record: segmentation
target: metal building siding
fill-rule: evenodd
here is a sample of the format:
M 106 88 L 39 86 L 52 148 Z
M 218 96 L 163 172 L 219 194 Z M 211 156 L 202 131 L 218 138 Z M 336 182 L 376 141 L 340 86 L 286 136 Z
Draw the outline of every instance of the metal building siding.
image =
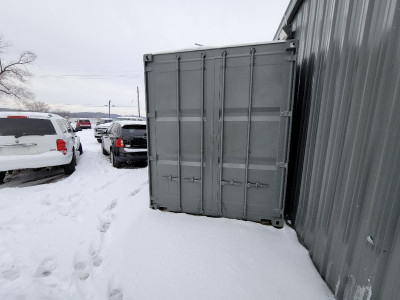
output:
M 270 220 L 275 227 L 283 227 L 283 211 L 285 195 L 286 173 L 290 135 L 291 111 L 292 107 L 295 58 L 294 51 L 296 47 L 296 41 L 287 41 L 264 44 L 236 46 L 216 49 L 206 49 L 149 55 L 145 55 L 146 96 L 148 117 L 150 191 L 151 207 L 172 211 L 258 221 Z
M 290 157 L 291 164 L 288 177 L 288 214 L 295 222 L 295 227 L 300 240 L 309 250 L 315 265 L 332 290 L 339 299 L 400 299 L 400 291 L 400 74 L 400 1 L 396 0 L 307 0 L 303 1 L 291 1 L 280 28 L 287 22 L 291 23 L 295 38 L 299 40 L 296 91 L 294 103 L 293 133 Z M 279 29 L 275 38 L 279 36 Z

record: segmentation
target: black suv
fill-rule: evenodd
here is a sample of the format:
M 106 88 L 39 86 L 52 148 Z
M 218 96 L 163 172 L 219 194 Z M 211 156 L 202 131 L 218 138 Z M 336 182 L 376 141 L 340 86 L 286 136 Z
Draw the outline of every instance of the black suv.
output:
M 103 136 L 101 141 L 102 153 L 105 155 L 110 155 L 110 160 L 113 166 L 117 168 L 121 167 L 124 164 L 140 164 L 147 167 L 147 142 L 146 121 L 116 121 L 111 125 Z

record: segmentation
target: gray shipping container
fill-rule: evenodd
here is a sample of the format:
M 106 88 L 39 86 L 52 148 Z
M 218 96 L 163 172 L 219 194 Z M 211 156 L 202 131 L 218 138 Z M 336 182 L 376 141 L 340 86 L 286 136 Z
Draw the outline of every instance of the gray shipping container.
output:
M 150 206 L 155 209 L 165 209 L 169 211 L 256 221 L 270 221 L 275 227 L 282 227 L 290 136 L 295 60 L 296 40 L 261 44 L 236 46 L 214 49 L 203 49 L 170 53 L 144 55 L 149 148 Z

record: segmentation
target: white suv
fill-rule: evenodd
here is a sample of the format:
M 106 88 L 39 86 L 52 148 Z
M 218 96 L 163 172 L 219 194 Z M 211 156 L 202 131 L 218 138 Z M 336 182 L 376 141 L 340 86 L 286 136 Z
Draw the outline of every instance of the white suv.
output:
M 79 137 L 74 133 L 82 129 L 73 129 L 69 122 L 57 115 L 46 113 L 22 112 L 0 112 L 0 183 L 3 181 L 7 171 L 21 169 L 32 169 L 56 166 L 63 166 L 65 174 L 72 174 L 75 170 L 77 156 L 81 155 L 83 152 Z

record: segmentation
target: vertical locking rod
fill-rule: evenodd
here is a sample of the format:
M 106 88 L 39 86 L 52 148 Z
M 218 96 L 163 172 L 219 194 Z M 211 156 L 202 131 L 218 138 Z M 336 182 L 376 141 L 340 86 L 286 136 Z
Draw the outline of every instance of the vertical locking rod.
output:
M 246 155 L 245 176 L 245 181 L 243 182 L 247 183 L 248 181 L 249 155 L 250 144 L 251 124 L 252 102 L 253 94 L 253 82 L 254 64 L 255 50 L 253 47 L 250 52 L 250 72 L 249 93 L 248 115 L 247 132 L 247 136 Z M 244 200 L 243 219 L 247 219 L 247 199 L 248 185 L 244 183 Z
M 286 167 L 282 169 L 282 177 L 280 191 L 280 208 L 284 209 L 286 200 L 286 196 L 287 174 L 288 176 L 287 170 L 289 162 L 289 153 L 291 136 L 292 120 L 291 114 L 288 118 L 285 118 L 287 123 L 287 130 L 285 138 L 284 156 L 285 158 Z M 294 86 L 295 78 L 295 73 L 296 59 L 289 62 L 290 64 L 289 82 L 292 83 L 291 88 L 288 94 L 288 105 L 287 110 L 291 112 L 293 111 L 293 101 L 295 90 L 295 84 Z M 291 55 L 295 56 L 294 54 Z
M 205 86 L 205 57 L 206 57 L 204 53 L 202 53 L 201 56 L 201 62 L 202 66 L 201 71 L 202 98 L 201 109 L 201 143 L 200 147 L 201 147 L 200 151 L 201 159 L 200 157 L 201 163 L 200 170 L 201 174 L 200 175 L 201 183 L 200 198 L 201 204 L 200 213 L 203 214 L 204 212 L 204 197 L 203 193 L 204 183 L 203 173 L 204 173 L 203 167 L 204 157 L 204 114 L 205 92 L 204 93 Z
M 221 99 L 221 105 L 220 109 L 221 113 L 220 118 L 221 125 L 220 126 L 221 130 L 220 135 L 220 143 L 219 164 L 219 190 L 220 188 L 219 197 L 219 204 L 220 214 L 222 217 L 222 193 L 223 161 L 223 153 L 224 131 L 224 117 L 225 95 L 225 83 L 226 63 L 226 59 L 227 53 L 225 50 L 222 54 L 222 81 L 221 86 L 222 84 Z
M 176 87 L 177 101 L 176 105 L 177 123 L 177 140 L 178 138 L 177 145 L 177 161 L 178 183 L 178 193 L 179 209 L 182 211 L 181 187 L 181 151 L 180 146 L 181 148 L 180 133 L 180 55 L 176 55 L 177 61 L 177 71 L 176 82 L 177 80 Z

